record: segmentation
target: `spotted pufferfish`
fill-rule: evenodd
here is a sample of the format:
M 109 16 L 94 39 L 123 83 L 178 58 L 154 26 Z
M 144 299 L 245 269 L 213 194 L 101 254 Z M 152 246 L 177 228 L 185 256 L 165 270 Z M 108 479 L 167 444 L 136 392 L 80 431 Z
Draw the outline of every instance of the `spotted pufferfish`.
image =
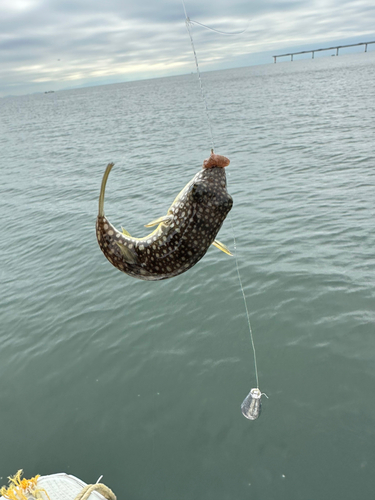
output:
M 202 168 L 182 190 L 174 200 L 166 215 L 150 222 L 144 227 L 151 227 L 157 225 L 156 229 L 146 237 L 134 238 L 124 228 L 120 233 L 108 220 L 104 214 L 104 200 L 106 183 L 110 172 L 114 164 L 109 163 L 105 171 L 102 182 L 99 200 L 99 211 L 96 224 L 96 234 L 100 248 L 110 263 L 118 269 L 133 277 L 143 280 L 153 281 L 167 279 L 183 273 L 190 269 L 204 256 L 211 244 L 228 254 L 232 255 L 225 245 L 215 239 L 223 223 L 233 204 L 232 198 L 228 193 L 224 167 L 228 166 L 230 162 L 228 158 L 213 153 L 203 163 Z

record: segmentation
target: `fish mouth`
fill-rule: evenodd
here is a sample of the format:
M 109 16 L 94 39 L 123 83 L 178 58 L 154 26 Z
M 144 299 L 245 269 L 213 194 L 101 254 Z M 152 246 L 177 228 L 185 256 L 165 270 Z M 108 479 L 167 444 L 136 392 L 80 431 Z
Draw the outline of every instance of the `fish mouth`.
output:
M 215 167 L 224 168 L 230 164 L 230 160 L 226 157 L 221 155 L 215 154 L 212 152 L 209 158 L 204 160 L 202 167 L 205 169 L 213 168 Z

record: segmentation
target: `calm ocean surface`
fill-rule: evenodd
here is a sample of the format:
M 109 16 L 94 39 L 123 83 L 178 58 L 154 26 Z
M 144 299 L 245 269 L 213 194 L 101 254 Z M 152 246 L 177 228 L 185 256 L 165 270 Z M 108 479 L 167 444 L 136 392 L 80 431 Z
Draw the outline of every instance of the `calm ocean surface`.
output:
M 231 215 L 236 235 L 239 264 L 248 302 L 257 350 L 261 390 L 267 394 L 260 419 L 252 423 L 242 416 L 239 405 L 255 383 L 254 364 L 242 296 L 240 292 L 234 259 L 213 248 L 193 269 L 178 277 L 161 282 L 140 282 L 116 270 L 105 259 L 96 242 L 95 223 L 101 178 L 108 161 L 116 162 L 107 186 L 106 215 L 116 227 L 124 226 L 133 236 L 146 236 L 145 223 L 164 214 L 180 189 L 191 179 L 209 153 L 210 142 L 196 74 L 184 76 L 0 99 L 1 220 L 0 399 L 0 484 L 22 467 L 27 475 L 68 472 L 92 483 L 101 475 L 120 499 L 149 500 L 346 500 L 374 498 L 375 480 L 375 150 L 375 51 L 370 53 L 273 64 L 203 74 L 217 152 L 229 156 L 228 189 L 235 201 Z M 227 219 L 218 238 L 233 250 L 232 227 Z

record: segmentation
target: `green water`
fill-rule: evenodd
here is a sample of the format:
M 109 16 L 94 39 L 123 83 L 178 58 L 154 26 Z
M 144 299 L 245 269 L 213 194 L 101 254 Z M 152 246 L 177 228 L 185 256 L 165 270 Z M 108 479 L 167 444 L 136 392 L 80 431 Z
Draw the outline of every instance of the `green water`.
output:
M 112 223 L 139 237 L 148 234 L 143 224 L 164 214 L 180 189 L 191 179 L 209 153 L 210 143 L 196 75 L 153 80 L 0 100 L 0 141 L 2 232 L 1 244 L 0 376 L 1 484 L 21 467 L 27 477 L 65 471 L 93 483 L 101 474 L 119 499 L 310 500 L 372 498 L 374 489 L 375 443 L 374 357 L 375 345 L 374 165 L 375 58 L 373 53 L 207 73 L 203 75 L 218 153 L 229 156 L 228 189 L 235 202 L 231 215 L 236 236 L 239 265 L 248 302 L 258 358 L 260 389 L 267 394 L 260 419 L 252 423 L 241 415 L 240 404 L 255 383 L 254 365 L 244 306 L 233 259 L 214 248 L 189 272 L 164 282 L 140 282 L 119 272 L 102 255 L 95 239 L 95 223 L 101 178 L 108 160 L 116 162 L 107 187 L 106 214 Z M 233 250 L 232 225 L 228 219 L 217 237 Z

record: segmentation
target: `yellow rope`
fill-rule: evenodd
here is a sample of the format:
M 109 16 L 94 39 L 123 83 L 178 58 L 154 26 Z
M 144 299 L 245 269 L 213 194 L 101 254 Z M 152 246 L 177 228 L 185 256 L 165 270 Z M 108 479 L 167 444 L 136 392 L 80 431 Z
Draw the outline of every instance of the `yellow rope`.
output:
M 90 496 L 92 492 L 96 491 L 103 495 L 107 500 L 117 500 L 116 496 L 115 495 L 110 488 L 109 489 L 106 485 L 99 483 L 91 485 L 88 485 L 79 493 L 75 499 L 76 500 L 87 500 Z
M 49 499 L 47 492 L 43 489 L 37 488 L 37 481 L 40 476 L 38 475 L 33 478 L 29 480 L 25 479 L 26 478 L 22 479 L 22 474 L 23 472 L 21 468 L 13 477 L 9 477 L 9 487 L 3 486 L 0 490 L 0 495 L 1 495 L 8 500 L 27 500 L 31 495 L 35 498 L 41 498 L 41 493 L 44 492 Z
M 27 500 L 31 497 L 40 499 L 44 497 L 40 494 L 44 493 L 47 497 L 49 499 L 47 492 L 42 488 L 37 488 L 37 481 L 40 476 L 36 476 L 30 480 L 22 479 L 22 470 L 19 470 L 15 476 L 9 478 L 9 487 L 2 487 L 0 490 L 0 495 L 4 496 L 7 500 Z M 105 485 L 101 483 L 85 486 L 81 492 L 77 496 L 74 500 L 88 500 L 91 494 L 96 491 L 104 496 L 108 500 L 117 500 L 115 494 Z

